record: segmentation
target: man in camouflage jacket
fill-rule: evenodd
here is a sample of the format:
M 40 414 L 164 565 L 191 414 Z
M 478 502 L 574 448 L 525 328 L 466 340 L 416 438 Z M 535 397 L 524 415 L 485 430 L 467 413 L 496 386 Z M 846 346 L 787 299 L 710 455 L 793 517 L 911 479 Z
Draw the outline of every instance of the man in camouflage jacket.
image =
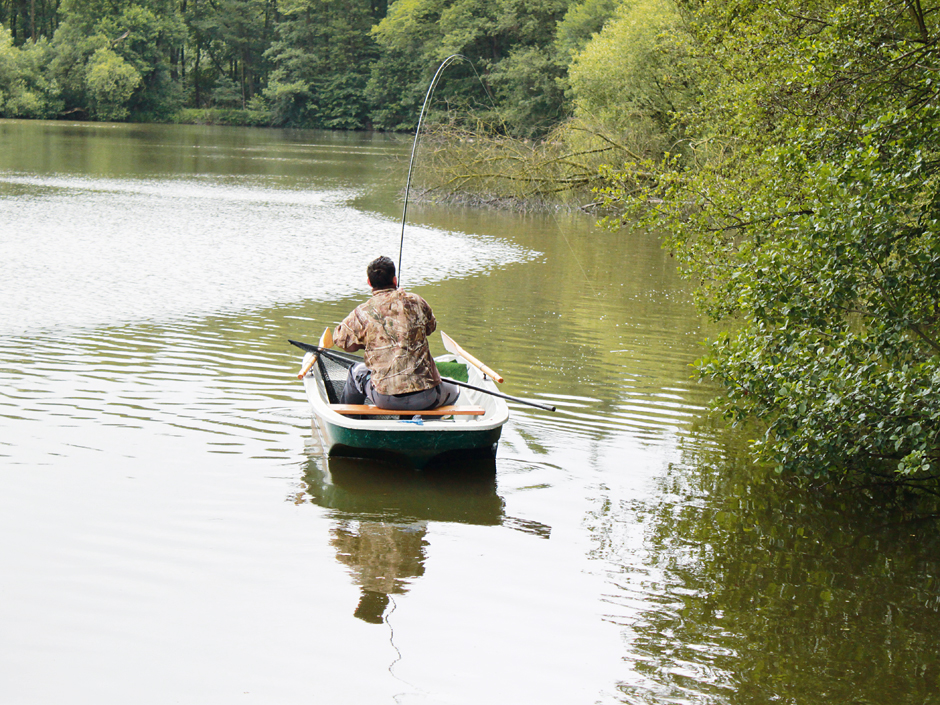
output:
M 423 410 L 454 403 L 460 390 L 456 386 L 442 381 L 431 354 L 427 338 L 436 328 L 436 321 L 428 303 L 421 297 L 398 288 L 394 264 L 388 257 L 379 257 L 367 266 L 368 282 L 373 291 L 372 297 L 352 311 L 336 328 L 333 336 L 334 344 L 349 352 L 365 349 L 365 362 L 356 364 L 350 369 L 343 394 L 342 403 L 363 404 L 367 398 L 376 406 L 383 409 L 409 411 Z

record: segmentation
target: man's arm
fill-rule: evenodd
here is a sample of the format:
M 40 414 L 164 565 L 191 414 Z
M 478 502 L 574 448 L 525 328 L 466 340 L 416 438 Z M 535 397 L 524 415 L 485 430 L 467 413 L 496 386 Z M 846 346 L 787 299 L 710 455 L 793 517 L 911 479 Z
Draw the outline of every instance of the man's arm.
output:
M 363 337 L 357 333 L 357 328 L 361 327 L 355 309 L 337 326 L 333 334 L 333 339 L 334 345 L 341 348 L 347 352 L 355 352 L 366 347 L 361 341 Z
M 425 332 L 426 336 L 431 335 L 436 329 L 436 320 L 429 304 L 422 298 L 421 303 L 426 320 Z

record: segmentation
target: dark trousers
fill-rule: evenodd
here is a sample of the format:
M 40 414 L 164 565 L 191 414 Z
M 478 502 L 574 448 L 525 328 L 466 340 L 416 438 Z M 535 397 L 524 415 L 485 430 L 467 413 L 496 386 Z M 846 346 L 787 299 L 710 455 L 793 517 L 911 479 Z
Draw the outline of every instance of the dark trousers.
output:
M 340 403 L 351 404 L 364 404 L 367 398 L 378 408 L 396 411 L 416 411 L 432 409 L 455 403 L 459 394 L 459 387 L 447 382 L 442 382 L 438 385 L 429 389 L 401 395 L 386 395 L 379 393 L 372 387 L 370 371 L 365 364 L 360 362 L 353 365 L 349 371 Z

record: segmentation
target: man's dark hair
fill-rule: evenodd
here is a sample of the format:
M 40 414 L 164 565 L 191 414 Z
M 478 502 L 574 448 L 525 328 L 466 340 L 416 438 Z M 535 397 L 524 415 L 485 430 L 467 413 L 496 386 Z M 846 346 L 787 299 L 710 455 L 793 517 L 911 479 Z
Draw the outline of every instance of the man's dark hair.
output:
M 381 256 L 371 262 L 367 268 L 367 277 L 373 289 L 382 289 L 394 287 L 395 271 L 395 264 L 389 257 Z

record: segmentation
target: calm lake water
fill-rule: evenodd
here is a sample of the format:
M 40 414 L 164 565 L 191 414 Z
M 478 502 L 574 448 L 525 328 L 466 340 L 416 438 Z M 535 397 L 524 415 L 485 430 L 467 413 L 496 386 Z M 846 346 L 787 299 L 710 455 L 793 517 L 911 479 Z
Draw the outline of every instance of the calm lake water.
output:
M 742 703 L 940 703 L 940 538 L 935 522 L 907 520 L 863 495 L 789 491 L 746 464 L 738 443 L 705 419 L 710 390 L 690 378 L 706 332 L 657 237 L 601 232 L 586 216 L 509 214 L 411 205 L 401 282 L 432 302 L 441 329 L 505 376 L 504 392 L 558 406 L 554 414 L 514 404 L 495 462 L 443 466 L 418 474 L 395 464 L 323 458 L 297 372 L 301 355 L 286 338 L 315 339 L 366 297 L 364 267 L 379 253 L 398 258 L 401 185 L 411 142 L 386 136 L 216 128 L 0 121 L 0 702 L 13 704 L 418 703 L 441 704 Z

